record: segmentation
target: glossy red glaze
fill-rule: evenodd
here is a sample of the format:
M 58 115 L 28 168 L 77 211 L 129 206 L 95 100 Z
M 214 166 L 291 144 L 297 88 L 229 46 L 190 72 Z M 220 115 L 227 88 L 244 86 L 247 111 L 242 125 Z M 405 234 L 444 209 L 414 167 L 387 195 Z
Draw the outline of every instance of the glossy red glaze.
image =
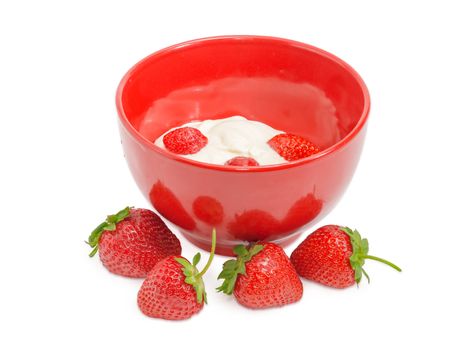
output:
M 212 225 L 217 227 L 217 253 L 231 255 L 231 247 L 243 241 L 262 237 L 284 245 L 293 240 L 306 227 L 313 224 L 333 209 L 352 178 L 362 149 L 370 103 L 367 88 L 357 73 L 342 60 L 324 51 L 306 44 L 279 38 L 254 36 L 226 36 L 195 40 L 173 46 L 154 53 L 137 64 L 125 75 L 118 88 L 116 100 L 120 123 L 121 137 L 126 159 L 139 188 L 161 214 L 180 228 L 186 238 L 204 249 L 209 249 Z M 206 164 L 187 159 L 160 149 L 152 143 L 155 139 L 171 128 L 195 120 L 224 118 L 233 115 L 240 115 L 263 122 L 275 128 L 306 137 L 320 147 L 321 151 L 311 157 L 280 165 L 246 167 Z M 202 208 L 206 201 L 213 203 L 213 209 Z

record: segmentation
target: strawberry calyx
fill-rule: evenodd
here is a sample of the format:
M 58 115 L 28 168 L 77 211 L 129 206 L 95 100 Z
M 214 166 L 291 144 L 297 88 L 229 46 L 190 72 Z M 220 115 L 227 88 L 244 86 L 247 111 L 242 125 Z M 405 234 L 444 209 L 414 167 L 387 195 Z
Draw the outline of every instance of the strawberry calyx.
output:
M 203 276 L 209 268 L 213 260 L 215 251 L 216 243 L 216 231 L 217 230 L 213 229 L 212 234 L 212 242 L 209 259 L 204 267 L 200 273 L 196 267 L 199 262 L 202 254 L 198 253 L 193 257 L 192 264 L 189 261 L 182 257 L 176 257 L 175 260 L 183 266 L 182 270 L 185 277 L 185 283 L 192 285 L 196 292 L 197 297 L 197 301 L 200 305 L 204 302 L 207 303 L 207 297 L 203 280 Z
M 126 218 L 130 215 L 130 209 L 132 209 L 128 206 L 113 215 L 108 215 L 105 221 L 96 227 L 91 233 L 86 243 L 93 249 L 88 256 L 93 257 L 97 253 L 98 249 L 99 241 L 101 236 L 104 231 L 114 231 L 116 228 L 116 224 L 117 224 Z
M 369 247 L 368 241 L 366 238 L 362 238 L 357 230 L 353 230 L 347 227 L 341 227 L 341 229 L 349 236 L 352 248 L 352 254 L 349 259 L 351 266 L 354 271 L 354 278 L 358 286 L 363 274 L 367 279 L 369 284 L 370 279 L 363 267 L 366 259 L 369 259 L 379 261 L 391 267 L 400 272 L 402 271 L 400 267 L 384 259 L 370 255 L 368 255 Z
M 224 279 L 222 285 L 215 289 L 219 292 L 222 292 L 226 294 L 231 295 L 233 292 L 238 275 L 241 274 L 246 275 L 246 263 L 250 261 L 254 256 L 263 250 L 264 246 L 260 244 L 254 244 L 256 245 L 251 245 L 247 248 L 243 245 L 238 245 L 234 247 L 233 251 L 237 257 L 236 259 L 232 259 L 227 261 L 223 264 L 223 269 L 219 275 L 217 279 Z

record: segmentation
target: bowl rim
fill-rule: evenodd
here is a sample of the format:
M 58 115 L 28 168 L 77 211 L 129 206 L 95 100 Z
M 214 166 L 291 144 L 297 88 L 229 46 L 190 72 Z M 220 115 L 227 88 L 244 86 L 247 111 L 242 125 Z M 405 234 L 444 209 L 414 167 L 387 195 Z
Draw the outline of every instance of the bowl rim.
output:
M 299 166 L 305 164 L 310 163 L 325 157 L 337 151 L 347 145 L 350 141 L 354 139 L 364 126 L 368 118 L 370 109 L 370 97 L 368 89 L 360 75 L 347 63 L 338 57 L 320 48 L 301 42 L 289 39 L 271 36 L 253 35 L 224 35 L 218 36 L 205 37 L 191 40 L 172 45 L 152 53 L 139 61 L 128 70 L 120 81 L 116 91 L 116 106 L 119 118 L 123 125 L 136 140 L 146 147 L 163 156 L 184 163 L 198 167 L 221 171 L 238 172 L 259 172 L 280 170 Z M 364 100 L 363 110 L 358 121 L 351 131 L 340 140 L 329 147 L 311 156 L 297 160 L 284 163 L 251 167 L 244 167 L 214 164 L 202 162 L 183 157 L 167 151 L 157 146 L 152 142 L 145 138 L 129 121 L 124 111 L 122 100 L 122 94 L 125 86 L 135 72 L 141 69 L 144 65 L 148 64 L 153 57 L 162 56 L 178 49 L 189 46 L 193 46 L 212 41 L 218 41 L 221 40 L 264 40 L 271 41 L 288 45 L 311 51 L 330 60 L 343 67 L 357 82 L 362 92 Z

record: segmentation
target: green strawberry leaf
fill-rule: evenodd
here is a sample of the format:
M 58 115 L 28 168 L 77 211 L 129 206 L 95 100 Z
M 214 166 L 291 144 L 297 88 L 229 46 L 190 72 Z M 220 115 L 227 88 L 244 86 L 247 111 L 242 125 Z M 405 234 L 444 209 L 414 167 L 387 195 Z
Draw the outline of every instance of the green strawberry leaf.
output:
M 106 222 L 116 224 L 118 223 L 127 217 L 130 213 L 130 207 L 126 207 L 117 213 L 116 214 L 107 216 L 106 221 Z
M 185 282 L 189 284 L 194 285 L 196 283 L 196 279 L 195 276 L 189 276 L 185 278 Z
M 358 286 L 364 274 L 367 279 L 370 283 L 370 278 L 363 268 L 366 259 L 370 259 L 379 261 L 388 265 L 392 267 L 398 271 L 402 271 L 399 267 L 392 263 L 386 260 L 374 256 L 368 255 L 369 248 L 369 244 L 367 239 L 362 239 L 360 233 L 356 230 L 352 230 L 347 227 L 340 227 L 349 237 L 352 248 L 352 253 L 349 259 L 351 267 L 354 272 L 354 278 Z
M 130 207 L 126 207 L 117 213 L 116 214 L 107 216 L 106 221 L 98 225 L 91 233 L 88 239 L 87 245 L 88 243 L 91 248 L 95 248 L 90 252 L 89 256 L 92 257 L 97 253 L 99 246 L 98 248 L 99 241 L 104 231 L 114 231 L 116 228 L 116 224 L 120 222 L 130 215 Z
M 246 274 L 246 269 L 245 264 L 251 260 L 251 258 L 263 250 L 264 246 L 260 244 L 255 245 L 251 246 L 247 249 L 242 245 L 235 246 L 233 250 L 237 257 L 236 259 L 232 259 L 227 261 L 223 264 L 223 269 L 219 275 L 217 279 L 223 279 L 222 284 L 216 290 L 224 293 L 230 295 L 232 294 L 239 274 Z
M 196 266 L 199 262 L 201 258 L 201 255 L 199 251 L 193 258 L 193 265 Z
M 102 232 L 105 228 L 107 226 L 107 222 L 103 222 L 94 229 L 91 233 L 86 243 L 91 247 L 93 248 L 97 246 L 100 236 Z
M 234 254 L 238 256 L 242 256 L 248 254 L 248 251 L 242 243 L 241 245 L 234 246 L 233 250 Z
M 368 283 L 370 283 L 370 277 L 369 276 L 363 268 L 361 270 L 363 274 L 367 279 Z
M 112 222 L 108 222 L 105 227 L 104 230 L 110 231 L 114 231 L 116 228 L 116 224 Z
M 361 244 L 361 246 L 363 250 L 363 254 L 367 255 L 368 253 L 369 248 L 368 241 L 367 239 L 362 239 Z
M 98 246 L 95 246 L 93 250 L 90 252 L 89 256 L 92 257 L 96 254 L 98 250 Z
M 254 245 L 251 249 L 249 253 L 250 253 L 250 256 L 248 261 L 254 256 L 259 253 L 259 252 L 263 250 L 264 246 L 262 245 Z
M 363 252 L 368 250 L 368 244 L 367 240 L 362 240 L 361 236 L 357 230 L 352 231 L 349 227 L 345 227 L 340 228 L 350 237 L 350 241 L 352 248 L 352 254 L 350 257 L 350 262 L 351 266 L 354 271 L 354 278 L 357 284 L 359 284 L 361 280 L 362 276 L 362 267 L 365 261 L 364 257 L 367 253 L 363 254 Z M 367 243 L 364 245 L 363 243 Z
M 185 259 L 181 257 L 176 258 L 174 259 L 183 266 L 183 272 L 186 277 L 188 277 L 196 275 L 198 272 L 196 268 L 190 262 Z
M 212 244 L 209 258 L 205 266 L 201 272 L 199 272 L 196 266 L 199 262 L 201 257 L 201 253 L 198 253 L 193 257 L 192 264 L 189 261 L 182 257 L 176 257 L 175 260 L 183 267 L 182 270 L 185 277 L 184 282 L 192 286 L 196 293 L 197 297 L 197 301 L 200 305 L 204 302 L 207 303 L 207 297 L 203 280 L 203 276 L 206 272 L 210 266 L 213 259 L 216 245 L 216 231 L 217 230 L 213 229 L 212 236 Z

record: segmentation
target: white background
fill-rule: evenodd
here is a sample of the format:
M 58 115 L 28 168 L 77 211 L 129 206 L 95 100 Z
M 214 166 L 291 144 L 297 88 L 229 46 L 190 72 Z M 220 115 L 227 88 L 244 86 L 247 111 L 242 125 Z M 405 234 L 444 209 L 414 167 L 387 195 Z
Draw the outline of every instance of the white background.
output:
M 460 306 L 461 184 L 460 98 L 461 92 L 460 13 L 454 2 L 368 1 L 187 1 L 103 2 L 81 1 L 2 1 L 0 7 L 0 199 L 0 274 L 0 349 L 132 349 L 192 347 L 211 348 L 290 348 L 341 348 L 400 349 L 421 347 L 450 349 L 459 348 Z M 210 302 L 201 313 L 186 322 L 170 322 L 147 318 L 138 311 L 135 297 L 142 281 L 118 277 L 107 272 L 97 259 L 88 259 L 88 248 L 83 242 L 97 223 L 126 205 L 149 206 L 136 187 L 123 158 L 116 121 L 114 94 L 119 80 L 130 66 L 153 51 L 185 40 L 221 34 L 254 34 L 278 36 L 306 42 L 330 51 L 350 63 L 363 76 L 372 96 L 372 111 L 363 156 L 350 187 L 335 210 L 316 227 L 333 222 L 357 228 L 370 240 L 370 252 L 402 265 L 402 274 L 371 260 L 366 266 L 373 283 L 338 291 L 305 281 L 303 301 L 286 307 L 264 311 L 250 311 L 238 305 L 233 299 L 214 292 L 216 277 L 225 258 L 218 257 L 205 278 Z M 181 238 L 184 256 L 191 257 L 197 249 Z M 289 255 L 300 240 L 286 249 Z

